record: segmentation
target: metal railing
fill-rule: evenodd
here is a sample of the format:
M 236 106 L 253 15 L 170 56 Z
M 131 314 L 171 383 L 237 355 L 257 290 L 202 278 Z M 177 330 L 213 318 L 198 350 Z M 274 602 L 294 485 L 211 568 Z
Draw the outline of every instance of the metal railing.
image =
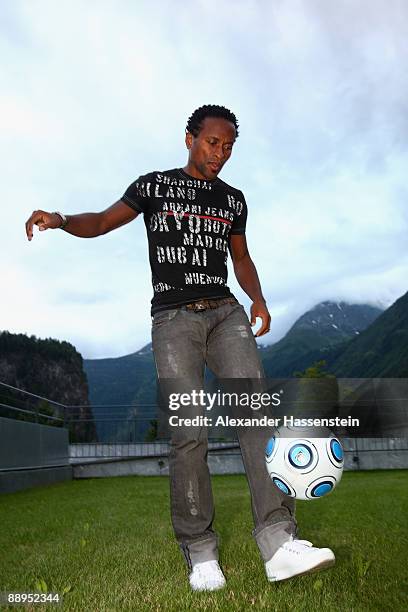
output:
M 43 401 L 50 405 L 56 406 L 63 413 L 63 417 L 47 414 L 40 412 L 40 405 L 38 402 L 34 407 L 34 409 L 27 409 L 0 402 L 0 406 L 5 412 L 9 411 L 16 414 L 20 414 L 33 415 L 35 418 L 34 422 L 38 423 L 41 418 L 57 422 L 64 423 L 65 411 L 67 407 L 65 405 L 40 395 L 29 392 L 0 381 L 2 387 L 24 395 L 26 399 L 33 398 Z M 17 402 L 25 401 L 16 399 Z M 3 414 L 2 416 L 8 416 Z M 12 416 L 11 418 L 17 418 Z
M 75 443 L 76 432 L 81 428 L 86 431 L 86 425 L 95 425 L 95 432 L 81 437 L 81 443 L 116 443 L 120 444 L 141 441 L 151 422 L 156 419 L 155 406 L 150 405 L 126 404 L 99 405 L 67 405 L 49 398 L 0 381 L 0 416 L 13 419 L 28 421 L 34 423 L 39 423 L 68 428 L 70 435 L 70 442 Z M 145 423 L 146 427 L 137 427 L 141 422 Z M 88 432 L 93 431 L 89 427 Z M 87 412 L 87 416 L 82 415 Z
M 123 443 L 104 444 L 98 443 L 90 443 L 70 444 L 70 457 L 73 463 L 77 463 L 84 460 L 95 459 L 105 460 L 150 457 L 164 457 L 168 455 L 170 448 L 170 441 L 162 441 L 144 442 L 123 444 Z M 232 450 L 240 452 L 238 441 L 222 441 L 210 440 L 208 444 L 209 451 L 220 450 Z

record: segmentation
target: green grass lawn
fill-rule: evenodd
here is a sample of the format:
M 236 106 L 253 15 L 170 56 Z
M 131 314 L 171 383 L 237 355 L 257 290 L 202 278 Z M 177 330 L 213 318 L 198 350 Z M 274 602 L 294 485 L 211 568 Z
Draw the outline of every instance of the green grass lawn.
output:
M 298 520 L 302 538 L 311 540 L 316 546 L 330 546 L 336 554 L 337 564 L 329 570 L 274 584 L 266 581 L 262 562 L 251 534 L 252 524 L 249 493 L 244 476 L 214 476 L 213 483 L 216 506 L 216 528 L 221 537 L 220 561 L 227 579 L 227 589 L 212 593 L 190 593 L 183 557 L 173 539 L 169 514 L 168 479 L 164 477 L 126 477 L 80 480 L 0 496 L 0 591 L 34 591 L 43 580 L 43 590 L 61 593 L 66 589 L 63 606 L 56 609 L 85 611 L 126 610 L 242 610 L 311 611 L 323 610 L 344 611 L 404 610 L 408 608 L 407 471 L 345 473 L 337 491 L 325 499 L 298 503 Z M 46 609 L 37 605 L 33 610 Z

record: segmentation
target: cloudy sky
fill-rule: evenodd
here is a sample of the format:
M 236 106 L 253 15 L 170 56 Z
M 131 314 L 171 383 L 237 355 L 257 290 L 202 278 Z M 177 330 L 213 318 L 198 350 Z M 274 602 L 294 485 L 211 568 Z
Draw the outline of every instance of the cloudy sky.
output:
M 120 198 L 127 186 L 140 175 L 155 170 L 185 165 L 184 129 L 188 115 L 197 107 L 210 102 L 231 107 L 240 121 L 240 135 L 232 157 L 220 177 L 244 191 L 249 209 L 247 238 L 273 318 L 272 330 L 261 342 L 270 343 L 282 336 L 298 316 L 318 302 L 329 299 L 388 306 L 408 289 L 407 127 L 408 107 L 408 4 L 403 0 L 233 0 L 82 1 L 0 0 L 0 115 L 1 195 L 3 215 L 0 264 L 2 284 L 0 329 L 66 340 L 75 345 L 85 358 L 112 357 L 136 351 L 150 340 L 150 277 L 144 224 L 141 218 L 103 237 L 82 240 L 58 230 L 36 233 L 30 243 L 25 238 L 24 223 L 34 209 L 59 210 L 70 214 L 102 210 Z M 243 303 L 249 306 L 230 269 L 230 287 Z

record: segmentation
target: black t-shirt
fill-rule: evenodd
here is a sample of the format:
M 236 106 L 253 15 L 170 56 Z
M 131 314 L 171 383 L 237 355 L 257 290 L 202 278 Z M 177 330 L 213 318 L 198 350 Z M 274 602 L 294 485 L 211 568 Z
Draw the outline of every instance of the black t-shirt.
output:
M 181 168 L 160 172 L 156 171 L 140 177 L 129 186 L 122 198 L 124 202 L 137 212 L 143 213 L 147 233 L 154 294 L 152 301 L 152 313 L 174 306 L 186 304 L 205 298 L 220 298 L 233 296 L 227 285 L 227 263 L 230 234 L 245 234 L 247 209 L 243 193 L 218 178 L 212 181 L 197 179 L 187 174 Z

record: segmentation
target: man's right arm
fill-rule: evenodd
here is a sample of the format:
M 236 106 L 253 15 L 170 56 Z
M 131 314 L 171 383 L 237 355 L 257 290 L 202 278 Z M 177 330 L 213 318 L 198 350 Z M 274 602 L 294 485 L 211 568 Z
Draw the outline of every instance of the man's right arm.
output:
M 137 217 L 139 213 L 134 210 L 121 199 L 105 210 L 97 213 L 85 213 L 74 215 L 66 215 L 68 221 L 64 228 L 65 231 L 78 237 L 90 238 L 105 234 L 128 223 Z M 33 226 L 36 224 L 41 232 L 47 229 L 56 229 L 60 227 L 62 223 L 61 217 L 55 213 L 50 213 L 40 210 L 34 211 L 26 223 L 26 232 L 29 242 L 33 237 Z

